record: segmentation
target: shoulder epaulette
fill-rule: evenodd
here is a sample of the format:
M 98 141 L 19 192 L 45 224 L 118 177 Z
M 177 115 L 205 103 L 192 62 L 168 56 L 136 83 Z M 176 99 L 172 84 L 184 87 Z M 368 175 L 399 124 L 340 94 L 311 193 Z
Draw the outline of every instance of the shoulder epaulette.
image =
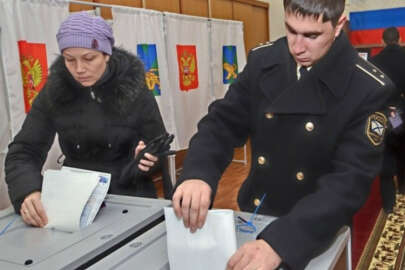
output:
M 261 48 L 267 47 L 273 45 L 273 42 L 267 42 L 264 44 L 259 44 L 259 46 L 252 48 L 251 51 L 254 51 Z
M 385 86 L 387 83 L 387 76 L 378 68 L 368 61 L 365 60 L 359 57 L 360 60 L 357 62 L 356 67 L 360 70 L 368 75 L 378 82 L 383 86 Z

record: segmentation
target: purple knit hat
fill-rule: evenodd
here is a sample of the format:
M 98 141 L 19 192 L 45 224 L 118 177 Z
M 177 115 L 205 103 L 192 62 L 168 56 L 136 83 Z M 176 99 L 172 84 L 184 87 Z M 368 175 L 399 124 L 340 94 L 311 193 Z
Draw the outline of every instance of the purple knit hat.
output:
M 65 21 L 63 21 L 56 36 L 61 53 L 64 49 L 73 47 L 78 48 L 85 48 L 94 49 L 110 55 L 112 54 L 112 47 L 114 44 L 114 39 L 111 27 L 108 24 L 105 20 L 98 16 L 93 16 L 84 11 L 71 14 Z

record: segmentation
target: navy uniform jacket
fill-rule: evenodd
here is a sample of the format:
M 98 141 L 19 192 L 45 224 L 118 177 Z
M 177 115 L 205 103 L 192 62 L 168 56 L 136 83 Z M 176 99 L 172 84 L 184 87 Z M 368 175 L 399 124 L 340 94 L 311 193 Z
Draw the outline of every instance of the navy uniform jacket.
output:
M 242 146 L 250 136 L 252 149 L 250 173 L 239 191 L 238 202 L 241 210 L 252 212 L 263 194 L 267 195 L 258 213 L 281 217 L 264 229 L 257 237 L 266 240 L 292 269 L 302 269 L 317 252 L 331 242 L 341 226 L 351 223 L 352 216 L 366 200 L 373 180 L 379 170 L 382 161 L 383 139 L 388 118 L 380 112 L 393 90 L 392 82 L 370 64 L 359 57 L 343 33 L 336 40 L 327 54 L 315 64 L 305 77 L 297 81 L 296 63 L 289 53 L 286 39 L 282 38 L 270 46 L 264 46 L 249 53 L 247 65 L 235 83 L 231 85 L 224 99 L 214 102 L 209 109 L 209 113 L 198 123 L 198 131 L 192 138 L 179 183 L 187 179 L 201 179 L 207 182 L 215 192 L 222 173 L 232 159 L 234 147 Z
M 378 67 L 393 81 L 396 86 L 401 92 L 403 94 L 405 94 L 405 78 L 404 74 L 405 62 L 405 49 L 397 44 L 390 44 L 385 47 L 381 52 L 370 59 L 370 61 Z

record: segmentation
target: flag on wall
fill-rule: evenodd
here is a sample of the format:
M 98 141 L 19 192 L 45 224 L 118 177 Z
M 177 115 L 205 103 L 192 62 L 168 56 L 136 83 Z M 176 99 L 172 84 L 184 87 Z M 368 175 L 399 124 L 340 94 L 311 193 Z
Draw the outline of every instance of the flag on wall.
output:
M 210 19 L 211 49 L 211 62 L 212 86 L 213 94 L 217 100 L 224 97 L 231 83 L 236 79 L 236 75 L 245 68 L 246 60 L 243 30 L 243 23 L 239 21 L 235 21 L 215 19 Z
M 212 89 L 212 79 L 211 75 L 213 71 L 210 60 L 211 51 L 209 27 L 209 20 L 205 18 L 165 12 L 164 19 L 166 34 L 166 44 L 168 69 L 170 72 L 170 81 L 169 79 L 174 115 L 174 120 L 177 132 L 176 136 L 179 144 L 179 150 L 188 148 L 190 140 L 197 130 L 197 125 L 201 118 L 207 114 L 209 104 L 213 101 Z M 222 46 L 221 44 L 219 56 L 220 68 L 219 72 L 220 82 L 222 85 Z M 187 58 L 191 64 L 193 58 L 194 65 L 181 64 L 182 53 L 190 56 L 183 58 L 184 62 Z M 193 78 L 186 80 L 187 76 L 184 78 L 186 74 Z
M 160 84 L 159 71 L 157 54 L 156 45 L 154 44 L 137 44 L 137 54 L 144 64 L 145 68 L 145 72 L 146 82 L 148 89 L 153 92 L 154 96 L 160 96 L 161 94 Z
M 18 44 L 20 60 L 23 85 L 23 94 L 25 107 L 25 111 L 27 114 L 30 110 L 33 102 L 35 98 L 44 86 L 47 79 L 48 71 L 46 48 L 46 45 L 43 43 L 30 43 L 24 40 L 19 40 Z
M 198 69 L 196 49 L 196 45 L 176 45 L 177 52 L 177 56 L 179 72 L 179 77 L 180 89 L 184 91 L 188 91 L 189 90 L 198 88 Z
M 236 78 L 237 78 L 238 70 L 237 54 L 236 50 L 236 46 L 223 46 L 223 82 L 224 84 L 228 84 L 233 83 Z
M 401 40 L 405 40 L 405 8 L 401 7 L 402 8 L 395 8 L 363 11 L 353 12 L 350 13 L 350 27 L 351 31 L 350 36 L 351 43 L 354 45 L 373 45 L 382 43 L 382 36 L 384 29 L 392 26 L 397 27 L 400 33 Z
M 139 57 L 144 64 L 146 73 L 146 82 L 149 88 L 153 93 L 163 119 L 166 130 L 170 133 L 175 135 L 175 139 L 171 145 L 172 149 L 176 150 L 179 148 L 178 139 L 179 138 L 175 123 L 173 100 L 172 94 L 173 90 L 169 81 L 169 73 L 177 78 L 177 66 L 172 70 L 168 68 L 166 50 L 164 27 L 164 18 L 163 13 L 154 10 L 131 8 L 116 6 L 112 8 L 113 21 L 112 26 L 114 34 L 116 46 L 125 49 Z M 128 31 L 128 29 L 137 29 L 137 31 Z M 177 53 L 173 52 L 174 56 Z

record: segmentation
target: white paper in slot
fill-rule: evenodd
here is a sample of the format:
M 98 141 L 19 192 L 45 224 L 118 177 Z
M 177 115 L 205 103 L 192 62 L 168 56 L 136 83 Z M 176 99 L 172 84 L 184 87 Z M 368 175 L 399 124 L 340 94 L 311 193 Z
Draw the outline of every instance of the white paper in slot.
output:
M 59 170 L 45 170 L 44 175 L 41 197 L 48 219 L 48 223 L 45 228 L 54 228 L 60 230 L 69 232 L 78 231 L 80 228 L 80 218 L 84 208 L 89 198 L 99 182 L 99 175 L 96 173 L 78 173 Z
M 225 270 L 229 258 L 236 252 L 237 246 L 234 217 L 233 210 L 209 210 L 206 221 L 202 229 L 198 229 L 195 233 L 191 233 L 189 229 L 184 227 L 183 221 L 177 218 L 174 212 L 173 208 L 165 207 L 165 216 L 167 235 L 167 242 L 169 262 L 171 270 L 204 270 L 208 269 L 213 270 Z

